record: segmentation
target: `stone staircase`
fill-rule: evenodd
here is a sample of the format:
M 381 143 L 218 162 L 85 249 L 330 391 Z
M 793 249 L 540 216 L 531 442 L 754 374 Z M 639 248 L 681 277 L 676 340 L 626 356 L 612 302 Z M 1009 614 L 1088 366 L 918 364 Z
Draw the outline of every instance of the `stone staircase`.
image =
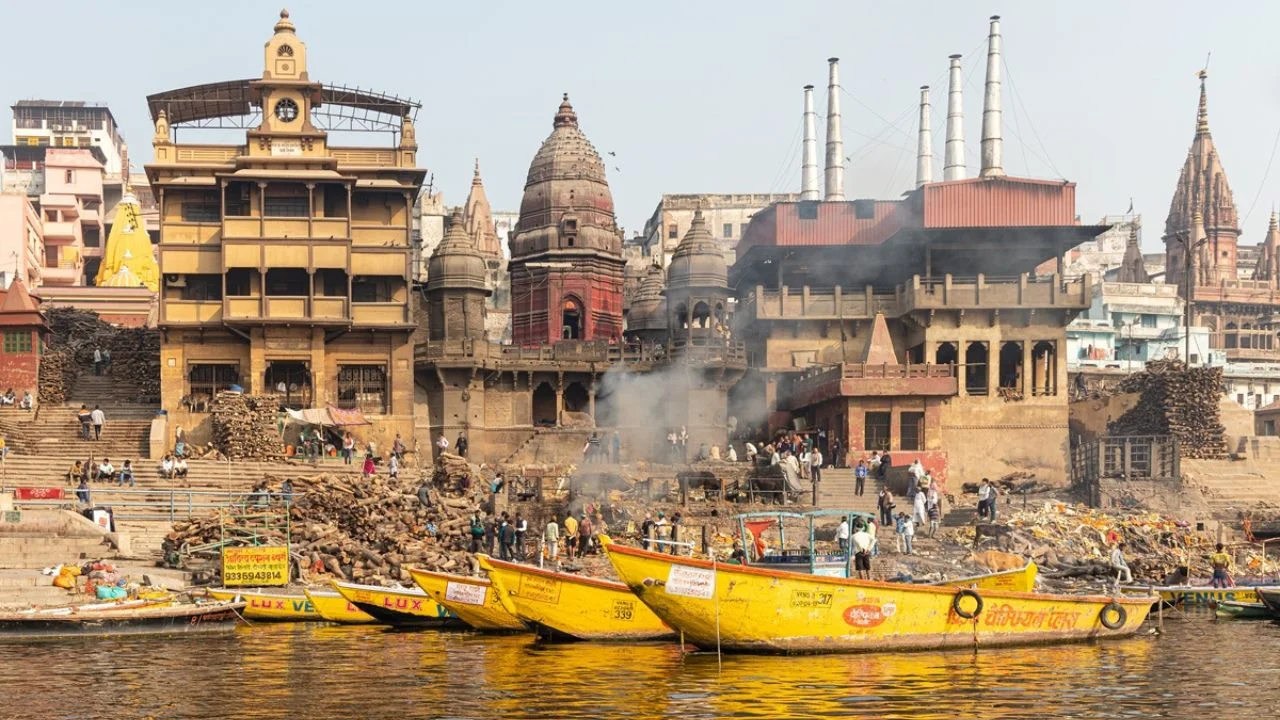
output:
M 542 464 L 581 463 L 583 459 L 582 449 L 591 435 L 592 428 L 537 428 L 531 437 L 519 446 L 504 462 L 508 464 Z M 607 437 L 602 431 L 601 436 L 602 448 L 607 442 Z
M 855 495 L 856 481 L 853 469 L 841 468 L 843 469 L 823 469 L 819 489 L 818 505 L 819 509 L 840 510 L 849 510 L 873 513 L 877 513 L 877 496 L 882 486 L 875 477 L 868 477 L 862 497 Z

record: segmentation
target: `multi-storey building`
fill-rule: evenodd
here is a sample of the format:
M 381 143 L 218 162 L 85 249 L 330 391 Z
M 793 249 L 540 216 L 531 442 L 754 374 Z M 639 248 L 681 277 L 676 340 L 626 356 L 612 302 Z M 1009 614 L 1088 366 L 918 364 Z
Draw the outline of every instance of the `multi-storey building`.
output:
M 40 209 L 43 217 L 46 254 L 43 284 L 47 286 L 83 286 L 96 271 L 101 258 L 103 241 L 103 167 L 87 149 L 50 148 L 46 154 L 44 169 L 44 191 L 40 198 Z
M 679 243 L 691 226 L 696 212 L 701 209 L 704 223 L 729 264 L 735 261 L 736 247 L 755 213 L 776 202 L 791 202 L 800 199 L 796 193 L 688 193 L 684 194 L 664 194 L 644 226 L 640 242 L 646 255 L 661 258 L 661 264 L 666 267 Z
M 191 400 L 238 384 L 251 393 L 277 395 L 285 407 L 335 406 L 361 409 L 373 423 L 368 438 L 388 443 L 399 432 L 407 438 L 413 429 L 413 321 L 410 311 L 412 208 L 426 173 L 414 162 L 417 148 L 412 118 L 419 105 L 405 99 L 323 84 L 309 76 L 307 49 L 285 11 L 265 46 L 261 78 L 200 85 L 150 96 L 155 161 L 145 168 L 160 208 L 162 395 L 172 429 L 182 426 L 194 440 L 204 435 L 207 418 Z M 245 141 L 237 145 L 175 143 L 173 127 L 242 127 Z M 326 127 L 387 131 L 399 139 L 387 147 L 343 147 L 331 145 Z
M 43 225 L 38 211 L 28 196 L 17 193 L 0 193 L 0 289 L 6 288 L 16 279 L 21 279 L 26 287 L 32 288 L 40 286 L 44 261 Z
M 104 158 L 105 171 L 110 175 L 119 175 L 122 171 L 123 138 L 110 110 L 105 104 L 76 101 L 22 100 L 13 104 L 12 132 L 14 144 L 35 147 L 98 149 Z

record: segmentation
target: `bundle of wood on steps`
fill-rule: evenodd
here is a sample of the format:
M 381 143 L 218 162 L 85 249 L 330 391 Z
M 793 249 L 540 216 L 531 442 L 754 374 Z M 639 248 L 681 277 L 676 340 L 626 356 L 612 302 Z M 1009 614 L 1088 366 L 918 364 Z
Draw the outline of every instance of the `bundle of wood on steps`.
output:
M 469 528 L 471 514 L 478 509 L 481 494 L 458 496 L 425 489 L 428 504 L 423 504 L 418 483 L 404 477 L 394 479 L 382 474 L 367 480 L 347 475 L 322 474 L 289 478 L 294 492 L 289 510 L 289 528 L 292 553 L 307 574 L 326 573 L 342 579 L 370 584 L 411 583 L 407 567 L 470 573 Z M 261 519 L 237 520 L 233 514 L 216 513 L 207 517 L 175 523 L 174 530 L 179 542 L 194 546 L 219 541 L 227 527 L 263 525 Z M 266 476 L 266 489 L 274 495 L 268 509 L 282 515 L 271 527 L 285 527 L 282 514 L 285 510 L 279 495 L 284 476 Z
M 47 349 L 40 358 L 40 365 L 38 395 L 40 402 L 53 405 L 60 405 L 66 401 L 69 388 L 74 382 L 76 374 L 73 367 L 74 361 L 72 354 L 64 348 Z
M 95 312 L 59 306 L 48 311 L 47 316 L 50 329 L 49 350 L 64 352 L 67 356 L 59 361 L 61 374 L 47 371 L 45 367 L 51 367 L 48 354 L 42 357 L 40 398 L 44 402 L 65 402 L 78 374 L 92 370 L 95 350 L 108 350 L 111 358 L 110 375 L 130 396 L 149 402 L 158 402 L 160 398 L 160 335 L 156 329 L 118 327 L 101 320 Z M 50 375 L 47 385 L 44 375 Z M 62 398 L 57 399 L 59 388 Z
M 222 455 L 232 459 L 272 459 L 282 455 L 283 441 L 277 428 L 279 404 L 275 397 L 246 395 L 236 392 L 225 391 L 219 393 L 210 404 L 210 409 L 213 434 L 213 444 Z
M 1138 404 L 1109 424 L 1108 429 L 1111 435 L 1171 435 L 1178 439 L 1179 454 L 1184 458 L 1217 459 L 1226 457 L 1225 427 L 1221 422 L 1219 407 L 1223 384 L 1221 369 L 1212 367 L 1187 368 L 1180 360 L 1149 361 L 1145 371 L 1127 377 L 1117 386 L 1120 392 L 1135 392 L 1140 394 Z

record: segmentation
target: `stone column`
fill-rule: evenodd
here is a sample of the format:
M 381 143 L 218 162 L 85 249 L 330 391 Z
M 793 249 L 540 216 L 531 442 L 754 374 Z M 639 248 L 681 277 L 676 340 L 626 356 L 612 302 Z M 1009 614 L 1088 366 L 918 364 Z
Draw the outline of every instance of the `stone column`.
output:
M 592 423 L 592 427 L 596 427 L 596 408 L 597 386 L 596 377 L 593 373 L 589 388 L 589 413 Z
M 564 393 L 565 385 L 563 372 L 557 373 L 556 389 L 556 427 L 562 427 L 562 418 L 564 410 Z
M 1021 381 L 1023 396 L 1031 396 L 1036 392 L 1032 353 L 1033 345 L 1032 341 L 1028 340 L 1022 340 L 1022 376 Z

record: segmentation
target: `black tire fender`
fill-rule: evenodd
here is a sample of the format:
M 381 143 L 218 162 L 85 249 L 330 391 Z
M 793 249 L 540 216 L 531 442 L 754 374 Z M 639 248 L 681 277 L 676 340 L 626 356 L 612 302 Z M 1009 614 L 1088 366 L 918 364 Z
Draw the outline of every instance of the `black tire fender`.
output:
M 984 605 L 983 597 L 975 590 L 968 588 L 960 589 L 953 598 L 952 608 L 956 615 L 964 619 L 973 619 L 977 617 L 982 613 Z M 961 606 L 961 600 L 967 597 L 975 600 L 976 606 L 972 612 L 963 609 Z
M 1099 613 L 1099 622 L 1106 628 L 1110 630 L 1117 630 L 1124 626 L 1127 621 L 1127 610 L 1114 600 L 1102 607 Z M 1110 620 L 1110 619 L 1114 615 L 1115 621 Z

